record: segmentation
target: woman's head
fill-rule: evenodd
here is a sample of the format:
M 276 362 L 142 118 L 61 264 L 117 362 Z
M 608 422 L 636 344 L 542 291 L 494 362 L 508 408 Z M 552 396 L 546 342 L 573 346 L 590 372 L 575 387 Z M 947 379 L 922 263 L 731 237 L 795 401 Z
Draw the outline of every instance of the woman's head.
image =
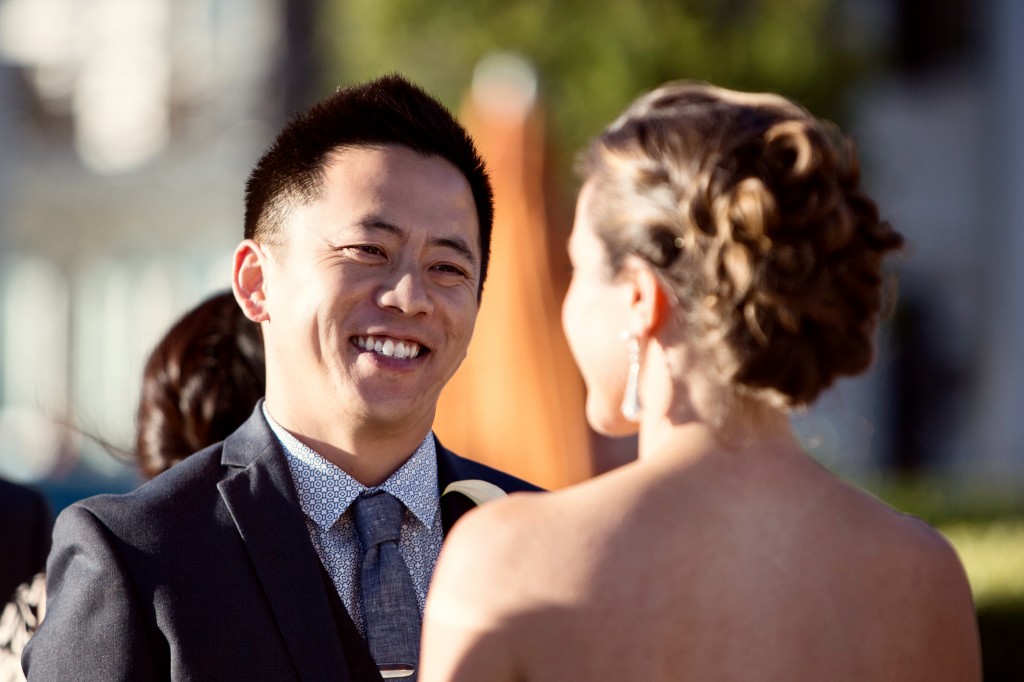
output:
M 839 376 L 856 374 L 867 368 L 873 355 L 872 338 L 882 301 L 881 261 L 886 252 L 900 247 L 903 239 L 879 218 L 875 203 L 860 189 L 858 162 L 851 142 L 781 96 L 738 93 L 703 84 L 671 83 L 639 98 L 591 144 L 581 161 L 585 182 L 576 219 L 594 233 L 602 248 L 607 279 L 614 281 L 632 263 L 651 269 L 667 295 L 670 322 L 663 331 L 671 342 L 684 340 L 707 380 L 734 393 L 778 405 L 809 404 Z
M 141 398 L 138 412 L 137 451 L 138 462 L 144 476 L 153 477 L 200 449 L 224 439 L 245 421 L 264 392 L 265 378 L 263 347 L 258 325 L 245 317 L 230 291 L 211 297 L 184 315 L 167 333 L 152 352 L 145 366 Z

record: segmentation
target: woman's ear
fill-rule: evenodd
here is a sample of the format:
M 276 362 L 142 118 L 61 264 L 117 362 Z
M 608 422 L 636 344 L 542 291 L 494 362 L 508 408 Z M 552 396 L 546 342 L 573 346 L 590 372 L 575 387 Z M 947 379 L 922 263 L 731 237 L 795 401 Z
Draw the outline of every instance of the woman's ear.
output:
M 669 316 L 669 303 L 668 298 L 660 282 L 649 266 L 637 263 L 630 267 L 630 272 L 629 276 L 632 284 L 629 329 L 632 333 L 641 338 L 657 335 Z
M 234 252 L 232 286 L 234 296 L 247 318 L 258 323 L 270 320 L 269 311 L 266 302 L 266 285 L 265 272 L 267 255 L 260 244 L 250 239 L 246 239 L 240 243 Z

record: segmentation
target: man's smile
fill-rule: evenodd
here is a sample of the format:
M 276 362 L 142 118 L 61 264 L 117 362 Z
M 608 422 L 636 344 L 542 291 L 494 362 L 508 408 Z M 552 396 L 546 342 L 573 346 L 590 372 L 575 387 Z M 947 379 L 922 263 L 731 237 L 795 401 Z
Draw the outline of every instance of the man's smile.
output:
M 429 349 L 414 341 L 403 339 L 395 339 L 390 337 L 378 335 L 352 337 L 352 342 L 362 350 L 369 351 L 388 357 L 393 357 L 399 359 L 414 359 L 421 355 L 429 353 Z

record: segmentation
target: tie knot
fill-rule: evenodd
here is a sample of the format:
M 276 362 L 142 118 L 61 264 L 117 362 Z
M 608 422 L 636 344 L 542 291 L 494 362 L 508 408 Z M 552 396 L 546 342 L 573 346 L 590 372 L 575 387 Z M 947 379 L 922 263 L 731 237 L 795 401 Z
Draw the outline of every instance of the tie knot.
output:
M 403 503 L 387 492 L 377 492 L 369 495 L 358 497 L 353 504 L 353 516 L 361 547 L 364 552 L 370 548 L 383 542 L 399 540 L 403 511 Z

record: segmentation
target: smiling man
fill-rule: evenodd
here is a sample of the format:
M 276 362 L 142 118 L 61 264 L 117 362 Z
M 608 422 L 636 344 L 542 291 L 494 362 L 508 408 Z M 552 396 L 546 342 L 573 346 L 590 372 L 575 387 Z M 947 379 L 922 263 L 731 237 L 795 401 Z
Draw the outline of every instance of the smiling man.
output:
M 48 614 L 23 658 L 30 680 L 368 680 L 416 677 L 420 620 L 430 579 L 445 533 L 470 504 L 457 494 L 441 496 L 450 483 L 471 478 L 503 491 L 535 490 L 534 486 L 446 451 L 431 431 L 438 395 L 465 358 L 486 278 L 492 213 L 490 181 L 470 138 L 440 103 L 400 77 L 391 76 L 335 93 L 289 123 L 257 164 L 247 183 L 245 237 L 234 253 L 233 289 L 247 316 L 261 325 L 266 353 L 266 395 L 247 422 L 226 440 L 195 455 L 129 495 L 93 497 L 70 507 L 59 517 L 48 567 Z

